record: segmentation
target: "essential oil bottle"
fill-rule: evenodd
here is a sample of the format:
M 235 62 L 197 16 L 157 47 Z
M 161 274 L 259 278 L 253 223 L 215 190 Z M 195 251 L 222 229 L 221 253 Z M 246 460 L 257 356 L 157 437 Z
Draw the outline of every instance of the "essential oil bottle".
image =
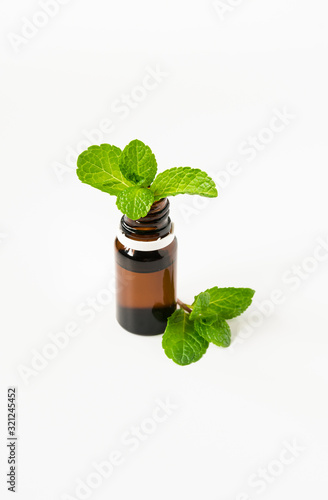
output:
M 142 335 L 154 335 L 163 333 L 166 327 L 168 317 L 176 310 L 176 276 L 177 254 L 177 240 L 173 233 L 173 227 L 169 214 L 169 202 L 166 197 L 154 203 L 146 216 L 137 220 L 133 220 L 124 215 L 121 220 L 117 237 L 115 241 L 116 275 L 117 319 L 120 325 L 131 333 Z

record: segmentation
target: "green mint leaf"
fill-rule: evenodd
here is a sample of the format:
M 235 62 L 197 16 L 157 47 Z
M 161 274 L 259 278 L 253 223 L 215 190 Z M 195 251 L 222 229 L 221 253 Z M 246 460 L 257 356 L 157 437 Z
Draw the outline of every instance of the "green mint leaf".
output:
M 133 185 L 129 180 L 125 179 L 120 170 L 119 165 L 119 159 L 122 153 L 120 149 L 114 146 L 107 144 L 103 144 L 99 146 L 92 146 L 80 154 L 77 161 L 77 175 L 82 182 L 90 185 L 112 195 L 117 195 L 127 188 Z
M 119 166 L 122 173 L 128 180 L 143 187 L 148 187 L 155 177 L 157 170 L 157 164 L 156 159 L 149 146 L 147 146 L 142 142 L 138 140 L 133 140 L 125 147 L 120 158 Z
M 131 219 L 135 220 L 140 218 L 146 216 L 150 209 L 153 203 L 154 199 L 153 193 L 149 189 L 136 186 L 132 186 L 134 187 L 130 187 L 118 195 L 116 203 L 118 208 Z
M 192 312 L 190 313 L 190 317 L 192 320 L 203 315 L 204 311 L 206 311 L 209 305 L 210 301 L 210 294 L 207 292 L 202 292 L 197 296 L 198 300 L 194 302 L 194 304 L 192 307 Z
M 223 319 L 216 316 L 211 316 L 213 317 L 208 317 L 196 319 L 194 323 L 196 331 L 204 338 L 209 342 L 211 342 L 218 346 L 223 347 L 228 347 L 231 342 L 231 331 L 229 326 L 227 322 Z
M 180 194 L 195 194 L 207 197 L 216 197 L 218 194 L 214 181 L 203 171 L 199 169 L 193 169 L 189 167 L 175 167 L 158 174 L 150 189 L 154 192 L 155 201 L 168 196 L 174 196 Z
M 208 341 L 198 334 L 194 327 L 193 321 L 191 321 L 189 315 L 181 309 L 178 309 L 169 317 L 168 322 L 162 341 L 162 345 L 166 355 L 176 363 L 183 366 L 190 364 L 199 360 L 207 350 L 209 344 Z
M 208 316 L 217 315 L 221 318 L 227 319 L 231 319 L 243 313 L 250 305 L 255 291 L 248 288 L 222 288 L 214 287 L 196 296 L 193 304 L 192 305 L 193 310 L 190 314 L 191 320 L 201 316 Z M 201 309 L 200 304 L 204 302 L 203 294 L 207 292 L 210 296 L 209 304 Z

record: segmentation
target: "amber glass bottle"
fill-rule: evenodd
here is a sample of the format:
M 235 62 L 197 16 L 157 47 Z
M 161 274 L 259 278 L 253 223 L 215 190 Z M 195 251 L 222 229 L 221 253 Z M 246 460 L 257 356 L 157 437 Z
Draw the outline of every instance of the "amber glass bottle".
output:
M 156 335 L 164 332 L 168 317 L 176 310 L 176 275 L 177 241 L 173 233 L 173 227 L 169 215 L 169 200 L 165 198 L 154 203 L 146 216 L 135 221 L 124 215 L 121 220 L 119 231 L 115 243 L 116 269 L 117 318 L 121 326 L 130 332 L 142 335 Z

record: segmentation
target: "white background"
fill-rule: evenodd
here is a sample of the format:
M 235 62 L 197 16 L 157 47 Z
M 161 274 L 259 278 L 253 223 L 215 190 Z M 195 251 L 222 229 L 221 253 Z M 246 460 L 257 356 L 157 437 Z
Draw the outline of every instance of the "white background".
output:
M 123 461 L 102 484 L 84 498 L 125 500 L 130 499 L 253 500 L 326 498 L 328 488 L 327 391 L 328 386 L 327 295 L 328 258 L 327 199 L 327 4 L 322 0 L 243 0 L 223 14 L 210 0 L 71 1 L 59 6 L 51 19 L 38 14 L 43 11 L 36 0 L 1 0 L 1 173 L 0 216 L 1 302 L 0 498 L 13 498 L 6 488 L 6 387 L 18 387 L 18 477 L 17 500 L 81 499 L 75 492 L 78 480 L 95 479 L 93 463 L 105 461 L 114 450 L 121 450 Z M 145 338 L 128 334 L 116 324 L 114 298 L 89 322 L 77 312 L 113 281 L 113 242 L 120 215 L 111 197 L 77 181 L 68 151 L 82 152 L 86 134 L 96 134 L 103 119 L 112 120 L 113 127 L 100 141 L 123 147 L 135 137 L 151 145 L 161 170 L 178 165 L 202 168 L 219 180 L 219 197 L 202 205 L 203 199 L 181 196 L 172 200 L 171 213 L 179 243 L 179 297 L 186 302 L 210 286 L 247 286 L 257 291 L 253 307 L 239 319 L 230 322 L 235 342 L 226 350 L 211 346 L 201 362 L 185 367 L 176 366 L 162 351 L 161 337 Z M 71 322 L 77 323 L 79 334 L 42 369 L 23 380 L 18 367 L 31 367 L 33 352 L 41 352 L 50 341 L 49 334 L 61 332 Z M 151 429 L 149 419 L 159 400 L 173 402 L 177 408 L 132 451 L 120 439 L 136 425 Z M 293 116 L 280 132 L 265 131 L 277 110 Z M 150 68 L 164 73 L 153 90 L 138 90 Z M 245 153 L 245 141 L 259 134 L 267 143 L 255 154 Z M 287 455 L 291 464 L 281 464 L 281 451 L 294 441 L 302 451 Z M 248 484 L 262 467 L 270 473 L 262 488 Z M 133 98 L 126 114 L 114 109 L 126 93 Z M 30 38 L 18 39 L 28 19 L 45 26 L 28 30 Z M 280 291 L 281 304 L 266 303 L 275 289 Z M 236 176 L 227 175 L 227 165 L 234 161 Z

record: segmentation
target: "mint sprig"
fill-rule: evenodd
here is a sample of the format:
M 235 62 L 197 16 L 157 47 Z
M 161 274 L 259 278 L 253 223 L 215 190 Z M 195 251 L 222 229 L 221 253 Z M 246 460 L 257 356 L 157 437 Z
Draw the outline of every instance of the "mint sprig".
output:
M 133 140 L 122 150 L 118 147 L 107 144 L 103 144 L 99 146 L 92 146 L 78 156 L 77 165 L 77 175 L 81 181 L 109 194 L 117 196 L 117 207 L 130 218 L 135 220 L 145 216 L 148 212 L 153 202 L 169 196 L 174 196 L 180 194 L 198 195 L 208 197 L 216 197 L 218 193 L 213 180 L 203 170 L 186 167 L 175 167 L 167 170 L 157 175 L 157 161 L 149 146 L 138 140 Z
M 181 308 L 175 311 L 168 320 L 167 326 L 162 339 L 162 345 L 166 355 L 176 363 L 183 366 L 188 365 L 199 360 L 206 351 L 210 342 L 221 347 L 228 347 L 231 342 L 231 331 L 226 319 L 231 319 L 245 311 L 251 304 L 255 291 L 248 288 L 222 288 L 214 287 L 201 293 L 196 296 L 192 306 L 188 306 L 180 301 L 177 301 Z

